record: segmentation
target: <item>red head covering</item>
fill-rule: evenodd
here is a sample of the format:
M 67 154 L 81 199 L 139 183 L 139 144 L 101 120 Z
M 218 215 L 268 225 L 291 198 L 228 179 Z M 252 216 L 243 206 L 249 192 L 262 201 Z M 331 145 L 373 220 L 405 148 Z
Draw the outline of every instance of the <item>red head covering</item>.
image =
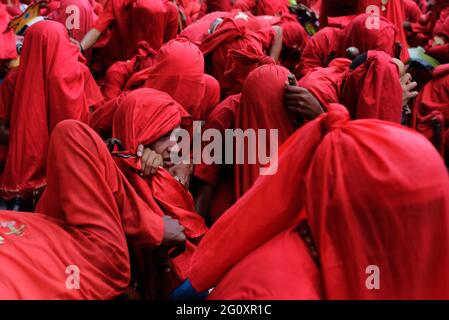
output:
M 145 86 L 166 92 L 180 104 L 181 104 L 194 120 L 204 120 L 215 105 L 203 105 L 206 98 L 206 92 L 211 91 L 205 86 L 211 86 L 216 92 L 218 96 L 218 82 L 211 80 L 206 80 L 204 73 L 204 58 L 202 53 L 199 48 L 185 39 L 180 38 L 166 43 L 160 50 L 153 65 L 148 71 L 149 75 Z
M 234 129 L 250 130 L 254 130 L 257 137 L 260 129 L 266 129 L 266 141 L 257 141 L 255 148 L 257 153 L 265 151 L 264 156 L 268 156 L 274 142 L 279 144 L 275 147 L 279 147 L 295 130 L 292 122 L 289 118 L 286 111 L 283 98 L 285 89 L 285 83 L 288 79 L 289 71 L 283 67 L 272 65 L 264 65 L 251 72 L 244 83 L 239 107 L 237 108 L 234 123 Z M 254 183 L 260 174 L 260 169 L 267 164 L 261 164 L 257 159 L 256 164 L 250 164 L 248 160 L 250 156 L 256 156 L 243 150 L 245 164 L 235 164 L 235 189 L 237 198 L 241 197 Z M 277 141 L 270 141 L 269 138 L 271 129 L 277 130 Z M 236 155 L 241 154 L 242 150 L 237 145 Z M 266 149 L 259 152 L 259 146 L 263 145 Z
M 241 51 L 242 54 L 256 56 L 262 58 L 265 56 L 260 38 L 256 33 L 247 28 L 247 21 L 242 18 L 226 18 L 213 34 L 209 35 L 203 42 L 201 49 L 204 55 L 211 55 L 211 74 L 219 81 L 223 98 L 233 94 L 239 94 L 241 87 L 241 83 L 235 81 L 232 77 L 228 77 L 229 72 L 229 56 L 232 49 L 246 51 Z M 244 79 L 248 74 L 242 71 L 237 78 Z M 235 66 L 234 70 L 239 71 L 243 66 Z M 249 62 L 254 66 L 254 59 L 249 59 Z
M 340 105 L 331 105 L 328 112 L 296 132 L 284 145 L 279 154 L 278 170 L 275 175 L 260 177 L 250 191 L 222 216 L 203 239 L 194 255 L 189 279 L 196 290 L 200 291 L 220 284 L 221 280 L 239 267 L 249 255 L 287 231 L 298 226 L 306 217 L 318 254 L 320 277 L 312 278 L 314 271 L 304 272 L 300 282 L 294 269 L 291 275 L 272 273 L 271 263 L 260 263 L 258 270 L 252 270 L 276 283 L 276 279 L 283 282 L 280 286 L 291 294 L 290 299 L 307 296 L 316 298 L 316 291 L 301 287 L 301 283 L 315 281 L 315 287 L 323 288 L 322 299 L 447 299 L 449 256 L 439 254 L 449 250 L 449 179 L 444 163 L 432 145 L 421 135 L 392 123 L 375 120 L 350 121 L 346 109 Z M 380 272 L 380 289 L 368 291 L 367 286 L 371 266 L 378 267 Z M 233 291 L 234 296 L 242 293 L 258 299 L 258 283 L 247 283 L 241 292 Z M 306 261 L 310 267 L 310 256 L 296 251 L 298 261 Z M 234 284 L 253 275 L 240 268 L 240 275 Z M 299 236 L 288 241 L 303 241 Z M 220 259 L 214 258 L 219 251 Z
M 434 35 L 440 36 L 444 36 L 446 41 L 449 42 L 449 7 L 446 11 L 445 9 L 440 16 L 440 18 L 436 23 L 433 31 Z
M 229 12 L 217 11 L 218 12 L 213 12 L 204 16 L 195 22 L 188 26 L 181 32 L 179 36 L 187 39 L 191 42 L 199 46 L 200 46 L 203 41 L 209 34 L 209 30 L 211 25 L 215 20 L 219 18 L 223 18 L 229 15 Z
M 146 88 L 133 91 L 122 99 L 113 119 L 113 136 L 121 141 L 125 151 L 135 155 L 139 144 L 148 145 L 167 134 L 180 125 L 183 112 L 182 107 L 178 104 L 167 94 L 153 89 Z M 186 188 L 177 181 L 164 168 L 159 168 L 154 176 L 148 180 L 139 176 L 135 169 L 140 169 L 140 159 L 118 159 L 118 164 L 137 193 L 147 204 L 156 215 L 168 215 L 177 220 L 185 227 L 185 233 L 188 239 L 199 239 L 207 230 L 203 218 L 195 212 L 193 198 Z M 188 242 L 186 252 L 174 260 L 172 266 L 173 272 L 170 277 L 173 286 L 179 285 L 186 277 L 191 256 L 195 247 L 192 243 Z
M 343 39 L 340 47 L 338 51 L 338 56 L 345 57 L 345 50 L 350 47 L 357 47 L 362 54 L 370 50 L 382 50 L 394 57 L 394 48 L 395 38 L 397 31 L 394 25 L 385 18 L 380 16 L 379 24 L 379 28 L 367 28 L 367 20 L 370 19 L 370 15 L 366 14 L 361 14 L 354 19 L 343 31 Z
M 306 32 L 302 26 L 293 15 L 283 15 L 281 25 L 282 29 L 283 41 L 283 45 L 288 48 L 298 48 L 302 50 L 305 46 L 308 40 L 308 36 Z
M 393 62 L 391 57 L 382 51 L 369 51 L 366 62 L 358 67 L 353 71 L 349 73 L 343 83 L 341 100 L 347 107 L 352 118 L 354 119 L 375 118 L 400 123 L 402 112 L 402 90 L 397 65 Z
M 73 38 L 79 41 L 81 41 L 86 33 L 91 29 L 97 17 L 94 12 L 91 2 L 88 0 L 62 0 L 58 9 L 51 13 L 50 18 L 63 24 L 69 29 L 70 26 Z M 79 25 L 76 23 L 77 21 Z
M 50 133 L 56 124 L 65 119 L 74 119 L 87 121 L 90 106 L 102 100 L 101 94 L 84 62 L 78 48 L 69 41 L 67 31 L 63 25 L 57 22 L 49 21 L 44 21 L 33 25 L 27 30 L 21 55 L 21 62 L 17 73 L 12 102 L 9 148 L 6 164 L 1 179 L 1 196 L 8 198 L 17 195 L 24 195 L 26 190 L 36 189 L 45 185 L 45 169 L 48 139 Z

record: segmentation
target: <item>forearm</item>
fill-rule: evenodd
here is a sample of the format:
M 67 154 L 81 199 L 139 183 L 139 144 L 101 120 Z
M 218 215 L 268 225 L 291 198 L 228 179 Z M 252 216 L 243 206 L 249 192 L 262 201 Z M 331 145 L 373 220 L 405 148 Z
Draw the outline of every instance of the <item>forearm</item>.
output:
M 89 30 L 80 43 L 81 46 L 83 50 L 87 50 L 93 46 L 98 40 L 101 35 L 101 31 L 98 30 L 94 28 L 90 29 L 92 30 Z
M 273 43 L 270 49 L 269 55 L 273 60 L 278 61 L 281 53 L 283 40 L 282 28 L 278 26 L 274 26 L 273 28 L 276 32 L 274 38 Z

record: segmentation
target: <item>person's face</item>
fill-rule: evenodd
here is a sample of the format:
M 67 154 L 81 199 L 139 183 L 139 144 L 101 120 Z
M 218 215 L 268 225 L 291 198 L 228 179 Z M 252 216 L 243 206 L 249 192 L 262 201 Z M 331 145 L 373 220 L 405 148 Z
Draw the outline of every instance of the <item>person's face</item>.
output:
M 157 153 L 162 156 L 163 160 L 164 167 L 169 167 L 173 166 L 173 163 L 171 159 L 171 153 L 173 149 L 177 142 L 173 139 L 171 139 L 171 133 L 173 132 L 169 132 L 169 133 L 163 136 L 156 141 L 149 145 L 150 150 L 151 149 Z

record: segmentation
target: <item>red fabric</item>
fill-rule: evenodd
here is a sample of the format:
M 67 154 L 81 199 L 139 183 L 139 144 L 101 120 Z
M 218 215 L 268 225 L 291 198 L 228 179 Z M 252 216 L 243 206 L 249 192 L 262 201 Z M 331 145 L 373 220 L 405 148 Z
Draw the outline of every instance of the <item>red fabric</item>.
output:
M 92 28 L 97 17 L 96 16 L 93 10 L 93 8 L 89 0 L 62 0 L 58 9 L 51 14 L 50 18 L 63 24 L 67 27 L 70 26 L 74 26 L 71 30 L 73 36 L 77 41 L 81 41 L 86 33 Z M 75 19 L 79 19 L 79 26 L 73 24 Z M 73 9 L 74 5 L 79 11 L 74 11 Z
M 333 60 L 327 68 L 320 68 L 320 67 L 313 69 L 304 77 L 298 81 L 298 86 L 305 88 L 317 98 L 321 105 L 325 108 L 330 104 L 339 102 L 339 95 L 342 83 L 348 71 L 351 61 L 344 58 L 338 58 Z
M 423 134 L 430 140 L 434 139 L 432 128 L 430 121 L 434 114 L 436 112 L 442 116 L 447 127 L 449 124 L 449 64 L 441 65 L 435 68 L 433 74 L 433 79 L 426 84 L 415 101 L 414 114 L 414 127 Z M 446 130 L 443 126 L 442 131 Z
M 397 31 L 394 25 L 389 22 L 386 18 L 380 16 L 379 28 L 370 29 L 366 27 L 368 18 L 370 20 L 370 15 L 366 14 L 362 14 L 354 18 L 351 23 L 343 30 L 342 40 L 337 51 L 337 56 L 344 57 L 346 49 L 350 47 L 355 47 L 359 49 L 360 53 L 365 53 L 371 50 L 383 50 L 391 56 L 394 56 L 394 48 L 395 38 Z
M 212 223 L 218 220 L 223 213 L 235 203 L 234 174 L 232 165 L 219 164 L 215 163 L 209 164 L 203 162 L 195 166 L 194 171 L 195 177 L 211 185 L 215 186 L 215 191 L 212 198 L 208 214 Z M 219 131 L 222 136 L 225 136 L 225 129 L 234 129 L 234 121 L 236 112 L 239 107 L 241 94 L 230 96 L 216 106 L 209 116 L 205 123 L 203 130 L 214 129 Z
M 211 25 L 215 20 L 219 18 L 223 18 L 229 15 L 229 12 L 218 11 L 217 12 L 213 12 L 204 16 L 197 21 L 188 26 L 181 32 L 179 36 L 187 39 L 191 42 L 199 46 L 201 45 L 203 41 L 209 34 L 209 29 Z
M 272 15 L 272 16 L 285 14 L 289 12 L 289 0 L 260 0 L 257 4 L 257 15 Z
M 105 33 L 112 24 L 114 24 L 109 36 L 109 41 L 106 46 L 103 53 L 104 57 L 103 62 L 107 68 L 115 61 L 123 61 L 132 58 L 136 53 L 136 49 L 140 41 L 146 41 L 153 49 L 158 50 L 162 44 L 177 36 L 178 24 L 178 12 L 176 6 L 172 3 L 165 0 L 146 1 L 138 0 L 112 0 L 107 2 L 104 10 L 97 21 L 94 27 L 101 32 Z
M 147 78 L 148 74 L 142 71 L 151 67 L 154 63 L 157 52 L 152 49 L 144 40 L 138 44 L 137 53 L 130 61 L 118 61 L 111 66 L 106 73 L 101 89 L 106 100 L 109 100 L 118 96 L 122 91 L 127 90 L 131 87 L 143 86 Z M 144 77 L 140 76 L 144 73 Z
M 449 250 L 449 235 L 446 227 L 449 219 L 449 180 L 444 164 L 432 145 L 418 134 L 397 125 L 376 120 L 361 120 L 350 122 L 348 113 L 341 105 L 331 105 L 328 113 L 307 124 L 286 142 L 279 155 L 278 170 L 275 175 L 260 178 L 249 192 L 227 211 L 202 240 L 194 255 L 189 278 L 195 290 L 201 291 L 215 286 L 232 297 L 276 299 L 276 292 L 270 294 L 268 288 L 263 290 L 258 282 L 246 280 L 265 278 L 261 284 L 282 282 L 275 287 L 291 294 L 284 298 L 367 299 L 447 299 L 449 280 L 446 273 L 449 266 L 449 258 L 437 253 Z M 289 257 L 283 247 L 273 245 L 283 233 L 296 227 L 302 219 L 300 212 L 304 209 L 318 253 L 320 268 L 314 267 L 302 246 L 301 239 L 291 237 L 285 247 L 294 247 L 296 241 L 295 257 Z M 294 259 L 299 268 L 299 261 L 305 261 L 303 272 L 292 269 L 287 275 L 272 270 L 273 260 L 281 254 L 283 259 Z M 379 266 L 382 278 L 379 290 L 366 290 L 367 275 L 366 270 L 369 265 Z M 247 261 L 259 261 L 257 270 L 251 267 L 252 274 L 247 274 Z M 212 297 L 225 299 L 229 296 L 212 293 Z M 235 290 L 227 290 L 221 285 L 223 281 Z M 264 246 L 273 246 L 278 252 L 269 251 Z M 263 254 L 271 257 L 265 264 Z M 213 259 L 219 251 L 221 259 Z M 323 288 L 322 296 L 315 288 Z M 313 276 L 319 271 L 320 278 Z
M 284 104 L 284 98 L 285 84 L 288 79 L 289 71 L 283 67 L 272 65 L 265 65 L 256 69 L 249 74 L 243 85 L 241 98 L 239 107 L 236 113 L 234 123 L 234 128 L 244 130 L 255 130 L 257 137 L 260 130 L 266 129 L 266 141 L 259 141 L 259 137 L 253 150 L 257 150 L 257 155 L 261 154 L 267 158 L 270 154 L 270 148 L 276 147 L 280 147 L 283 143 L 295 130 L 294 126 L 287 113 Z M 252 149 L 247 143 L 246 146 L 236 146 L 235 157 L 243 154 L 245 161 L 244 165 L 235 163 L 235 190 L 237 199 L 249 190 L 259 176 L 261 168 L 268 167 L 268 164 L 262 164 L 258 156 L 254 164 L 249 163 L 250 156 L 256 156 L 252 153 L 247 151 Z M 270 134 L 272 129 L 277 130 L 277 141 L 270 141 Z M 266 150 L 259 151 L 263 145 Z M 277 142 L 277 146 L 272 145 Z
M 423 13 L 417 3 L 413 0 L 403 0 L 404 19 L 407 21 L 414 22 L 419 22 Z
M 306 45 L 296 68 L 295 74 L 298 79 L 303 77 L 314 68 L 319 67 L 326 67 L 329 62 L 330 55 L 335 55 L 338 44 L 341 40 L 342 34 L 342 30 L 337 28 L 327 27 L 322 29 L 311 38 Z
M 11 17 L 7 11 L 7 7 L 0 2 L 0 60 L 10 59 L 14 59 L 17 57 L 16 46 L 16 38 L 13 30 L 5 32 L 9 22 L 12 17 Z
M 436 23 L 433 32 L 434 35 L 441 36 L 445 37 L 445 39 L 449 44 L 449 8 L 446 8 L 448 9 L 442 11 L 440 17 L 440 18 Z
M 84 58 L 80 54 L 78 48 L 70 42 L 66 30 L 62 24 L 51 21 L 42 21 L 28 28 L 21 55 L 21 62 L 17 72 L 12 101 L 10 125 L 9 150 L 5 167 L 1 177 L 0 188 L 1 197 L 8 198 L 19 195 L 24 196 L 26 192 L 45 186 L 45 168 L 49 134 L 57 123 L 65 119 L 75 119 L 87 121 L 90 106 L 102 100 L 101 94 L 84 62 Z M 33 108 L 29 107 L 32 100 Z
M 297 48 L 302 50 L 306 45 L 308 40 L 308 36 L 306 32 L 302 26 L 293 15 L 283 15 L 281 19 L 282 19 L 281 25 L 283 33 L 283 45 L 288 48 Z
M 185 39 L 179 38 L 166 44 L 160 49 L 153 66 L 148 71 L 149 76 L 145 84 L 146 87 L 154 88 L 167 93 L 179 103 L 191 115 L 193 120 L 205 120 L 211 111 L 219 101 L 219 86 L 216 80 L 204 74 L 204 58 L 202 53 L 199 48 Z
M 226 73 L 230 74 L 228 64 L 230 53 L 232 49 L 241 50 L 242 55 L 250 55 L 262 58 L 266 57 L 263 51 L 261 37 L 256 33 L 248 29 L 246 20 L 238 18 L 236 19 L 226 18 L 214 33 L 208 36 L 203 42 L 201 49 L 204 55 L 210 55 L 210 59 L 211 75 L 215 77 L 220 84 L 222 100 L 228 96 L 239 93 L 241 89 L 240 83 L 235 83 L 235 77 L 229 77 Z M 231 73 L 240 79 L 244 79 L 247 73 L 238 71 L 246 65 L 235 66 L 232 69 L 238 72 Z M 257 66 L 253 59 L 239 61 L 249 61 L 251 65 Z M 244 69 L 248 72 L 248 67 Z
M 390 56 L 381 51 L 369 51 L 367 61 L 348 74 L 343 85 L 342 92 L 341 101 L 348 109 L 352 119 L 360 119 L 373 118 L 401 123 L 402 107 L 402 88 L 400 83 L 399 72 L 397 66 L 392 60 Z
M 138 196 L 117 167 L 110 155 L 104 143 L 88 126 L 74 120 L 67 120 L 58 124 L 52 134 L 49 145 L 49 155 L 48 186 L 38 205 L 38 213 L 19 213 L 8 211 L 0 211 L 0 223 L 14 221 L 16 229 L 25 224 L 22 236 L 4 234 L 8 229 L 0 226 L 0 231 L 5 239 L 0 257 L 1 268 L 0 299 L 114 299 L 124 292 L 130 281 L 130 269 L 128 249 L 128 242 L 141 248 L 154 248 L 161 244 L 164 227 L 162 219 L 151 210 Z M 80 273 L 80 290 L 69 289 L 66 281 L 71 274 L 66 273 L 66 268 L 71 265 L 78 266 Z
M 207 231 L 203 218 L 195 212 L 193 199 L 188 190 L 171 176 L 164 168 L 160 168 L 150 179 L 143 178 L 134 170 L 140 168 L 140 160 L 117 159 L 119 166 L 137 193 L 151 209 L 151 212 L 159 216 L 168 215 L 177 220 L 185 227 L 184 233 L 188 239 L 186 251 L 172 261 L 172 272 L 169 276 L 172 290 L 186 279 L 191 256 L 195 248 L 195 244 Z M 121 141 L 126 152 L 135 154 L 139 144 L 149 145 L 168 133 L 181 124 L 181 113 L 182 107 L 175 102 L 168 94 L 152 89 L 138 89 L 128 94 L 121 102 L 114 116 L 113 125 L 113 136 Z M 149 275 L 152 279 L 148 285 L 152 287 L 157 281 L 158 275 Z
M 205 0 L 205 2 L 207 5 L 207 13 L 209 13 L 217 11 L 231 11 L 232 7 L 231 2 L 230 0 Z

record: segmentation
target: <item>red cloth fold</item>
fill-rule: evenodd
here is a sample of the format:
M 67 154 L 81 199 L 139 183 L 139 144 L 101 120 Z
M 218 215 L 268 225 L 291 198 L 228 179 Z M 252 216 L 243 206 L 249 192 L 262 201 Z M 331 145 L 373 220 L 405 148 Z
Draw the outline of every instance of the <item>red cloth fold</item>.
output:
M 223 299 L 233 297 L 276 299 L 276 295 L 261 291 L 259 282 L 246 280 L 265 276 L 261 283 L 275 283 L 289 294 L 287 298 L 362 299 L 447 299 L 449 257 L 437 253 L 449 250 L 449 234 L 447 228 L 449 217 L 449 180 L 445 166 L 433 146 L 421 135 L 392 123 L 375 120 L 350 121 L 347 111 L 342 105 L 331 105 L 328 113 L 307 124 L 291 137 L 280 151 L 277 174 L 270 176 L 260 177 L 252 189 L 218 220 L 201 242 L 194 255 L 189 278 L 194 288 L 200 292 L 214 286 L 230 295 L 212 295 L 211 297 Z M 314 267 L 305 251 L 295 250 L 295 259 L 305 261 L 303 272 L 291 270 L 289 275 L 272 272 L 272 259 L 286 250 L 272 243 L 283 233 L 296 227 L 306 217 L 318 254 L 320 267 Z M 379 266 L 381 280 L 380 290 L 367 290 L 368 266 Z M 303 246 L 302 239 L 290 238 L 285 246 Z M 243 268 L 248 261 L 259 261 L 258 269 L 251 269 Z M 277 252 L 266 252 L 267 245 L 273 245 Z M 221 259 L 213 259 L 219 251 Z M 226 291 L 225 284 L 234 289 Z M 271 259 L 263 260 L 264 255 L 268 255 Z
M 1 176 L 0 187 L 0 196 L 6 198 L 25 195 L 35 189 L 45 186 L 45 167 L 49 135 L 57 123 L 65 119 L 72 119 L 87 121 L 90 106 L 102 100 L 103 98 L 88 69 L 84 64 L 85 60 L 80 54 L 78 48 L 69 41 L 67 31 L 62 24 L 52 21 L 44 21 L 31 26 L 27 31 L 21 55 L 21 62 L 18 68 L 13 93 L 11 112 L 9 146 L 6 164 Z

